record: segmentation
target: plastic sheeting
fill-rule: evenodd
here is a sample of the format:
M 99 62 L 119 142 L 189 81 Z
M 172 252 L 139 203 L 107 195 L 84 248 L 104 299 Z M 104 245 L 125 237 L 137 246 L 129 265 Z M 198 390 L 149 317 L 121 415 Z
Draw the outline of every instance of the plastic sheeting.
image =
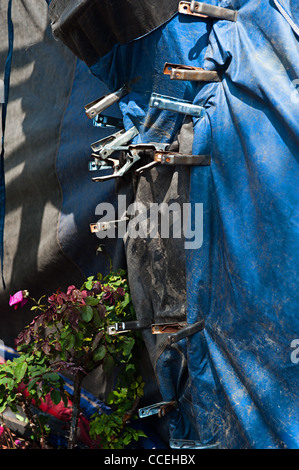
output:
M 203 445 L 217 442 L 220 448 L 298 448 L 298 366 L 293 354 L 292 342 L 299 334 L 296 314 L 298 309 L 296 252 L 298 247 L 297 197 L 298 119 L 298 98 L 296 88 L 298 73 L 298 8 L 294 2 L 270 2 L 236 1 L 207 3 L 238 10 L 237 22 L 197 18 L 179 14 L 148 35 L 126 45 L 115 45 L 113 50 L 90 68 L 113 91 L 126 82 L 134 83 L 130 93 L 119 102 L 126 129 L 134 125 L 140 130 L 135 142 L 172 142 L 183 123 L 178 114 L 149 108 L 149 99 L 152 92 L 190 100 L 206 109 L 204 119 L 193 119 L 194 129 L 193 154 L 211 154 L 211 167 L 191 168 L 190 195 L 186 183 L 183 190 L 179 183 L 184 180 L 186 169 L 153 169 L 138 181 L 135 200 L 145 203 L 174 201 L 173 190 L 180 204 L 188 200 L 203 204 L 203 245 L 199 248 L 182 251 L 182 240 L 160 241 L 160 247 L 151 240 L 126 240 L 126 252 L 133 297 L 139 319 L 146 317 L 153 321 L 180 320 L 186 315 L 189 324 L 205 318 L 205 329 L 171 347 L 153 338 L 147 330 L 143 333 L 155 368 L 163 398 L 178 401 L 178 409 L 169 415 L 169 432 L 172 439 L 199 439 Z M 199 84 L 171 81 L 161 73 L 165 62 L 197 66 L 222 72 L 222 82 Z M 184 298 L 184 254 L 186 258 L 187 294 Z
M 207 117 L 195 123 L 193 152 L 201 153 L 206 147 L 205 135 L 211 136 L 209 143 L 212 160 L 210 169 L 192 168 L 190 200 L 204 202 L 204 242 L 200 250 L 187 251 L 188 322 L 192 322 L 205 317 L 205 350 L 211 361 L 211 367 L 220 382 L 227 403 L 219 430 L 219 440 L 223 446 L 261 448 L 299 448 L 298 365 L 291 357 L 293 351 L 292 342 L 299 335 L 298 312 L 298 168 L 299 146 L 299 106 L 294 86 L 299 75 L 298 60 L 299 51 L 298 38 L 291 26 L 272 2 L 230 2 L 230 7 L 238 10 L 237 23 L 218 21 L 213 25 L 203 67 L 223 70 L 222 83 L 205 85 L 197 94 L 193 102 L 206 106 Z M 205 376 L 199 373 L 196 364 L 198 339 L 194 336 L 190 341 L 190 362 L 195 389 L 205 389 Z M 298 25 L 298 4 L 286 1 L 280 3 Z M 212 406 L 210 410 L 213 416 L 220 413 Z

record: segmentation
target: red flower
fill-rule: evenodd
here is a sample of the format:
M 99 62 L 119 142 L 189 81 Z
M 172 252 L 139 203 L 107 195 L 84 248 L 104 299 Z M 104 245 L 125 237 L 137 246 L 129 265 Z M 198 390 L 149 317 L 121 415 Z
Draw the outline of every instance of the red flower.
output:
M 14 309 L 18 309 L 17 308 L 20 303 L 21 308 L 22 307 L 26 304 L 28 300 L 27 298 L 29 295 L 28 291 L 24 290 L 25 291 L 19 291 L 12 296 L 10 296 L 9 304 L 10 306 L 14 306 Z

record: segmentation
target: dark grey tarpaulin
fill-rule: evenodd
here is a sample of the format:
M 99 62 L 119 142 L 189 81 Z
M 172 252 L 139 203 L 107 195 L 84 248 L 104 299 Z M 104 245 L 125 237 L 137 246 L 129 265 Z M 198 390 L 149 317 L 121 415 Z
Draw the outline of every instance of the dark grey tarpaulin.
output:
M 27 309 L 15 311 L 8 306 L 9 296 L 18 290 L 27 289 L 36 299 L 44 293 L 48 294 L 60 287 L 64 289 L 71 284 L 81 285 L 86 276 L 95 274 L 99 271 L 107 272 L 109 265 L 108 259 L 95 253 L 100 241 L 90 233 L 89 224 L 95 220 L 95 208 L 98 203 L 108 200 L 115 201 L 115 182 L 107 183 L 105 187 L 95 187 L 87 170 L 90 157 L 90 143 L 106 133 L 94 128 L 84 112 L 84 105 L 98 95 L 104 94 L 107 90 L 62 43 L 54 40 L 51 30 L 46 1 L 33 2 L 29 1 L 15 2 L 12 7 L 12 18 L 14 25 L 14 44 L 5 140 L 6 212 L 4 236 L 4 275 L 7 286 L 0 296 L 0 338 L 11 345 L 20 330 L 32 317 L 32 313 Z M 4 66 L 8 47 L 7 22 L 7 3 L 0 2 L 0 78 L 3 79 Z M 121 251 L 116 250 L 112 240 L 108 252 L 121 266 L 123 262 Z M 61 148 L 69 159 L 64 158 Z M 71 136 L 66 135 L 71 128 Z
M 106 54 L 117 44 L 125 44 L 152 31 L 170 19 L 177 11 L 177 0 L 161 0 L 158 6 L 149 0 L 138 2 L 134 0 L 127 0 L 120 2 L 116 0 L 104 0 L 100 2 L 92 0 L 76 1 L 78 0 L 54 1 L 47 0 L 49 4 L 49 12 L 54 36 L 60 39 L 81 59 L 91 66 L 100 57 Z

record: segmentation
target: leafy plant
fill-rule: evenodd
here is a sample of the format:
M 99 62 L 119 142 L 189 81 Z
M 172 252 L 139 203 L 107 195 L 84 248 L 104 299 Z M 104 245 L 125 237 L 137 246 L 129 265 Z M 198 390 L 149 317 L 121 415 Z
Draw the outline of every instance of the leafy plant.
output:
M 38 351 L 35 355 L 25 353 L 1 365 L 0 370 L 0 414 L 8 407 L 17 414 L 19 405 L 26 414 L 33 436 L 39 441 L 42 448 L 47 448 L 46 438 L 48 431 L 46 424 L 41 422 L 38 416 L 32 413 L 31 408 L 32 404 L 40 405 L 42 398 L 50 392 L 52 400 L 56 404 L 62 400 L 66 402 L 67 398 L 63 388 L 64 382 L 61 376 L 52 370 L 42 352 Z
M 111 375 L 118 371 L 113 389 L 108 398 L 112 411 L 109 415 L 94 415 L 90 424 L 91 438 L 100 439 L 100 447 L 105 448 L 117 448 L 126 446 L 132 439 L 137 440 L 144 435 L 142 431 L 137 431 L 127 425 L 130 418 L 134 416 L 138 402 L 143 393 L 144 382 L 137 372 L 135 361 L 136 350 L 141 344 L 139 337 L 131 331 L 121 335 L 109 335 L 107 328 L 117 322 L 133 320 L 135 315 L 124 270 L 112 272 L 103 279 L 101 275 L 89 277 L 80 289 L 70 285 L 65 294 L 59 290 L 48 298 L 48 304 L 43 303 L 44 296 L 39 299 L 31 309 L 40 312 L 26 328 L 17 336 L 16 343 L 20 356 L 12 361 L 7 361 L 0 369 L 0 413 L 8 406 L 16 412 L 16 404 L 21 404 L 37 433 L 38 429 L 40 439 L 44 439 L 45 432 L 42 426 L 38 427 L 37 419 L 30 415 L 30 406 L 33 401 L 39 403 L 49 392 L 55 405 L 62 400 L 67 404 L 67 397 L 63 387 L 64 381 L 61 372 L 67 371 L 74 378 L 74 391 L 72 399 L 72 414 L 68 447 L 71 449 L 75 446 L 80 406 L 80 397 L 82 381 L 87 374 L 100 365 L 106 374 Z M 19 295 L 9 302 L 16 307 L 19 302 L 24 302 L 24 296 Z M 19 391 L 26 386 L 26 396 Z M 27 300 L 30 295 L 24 291 Z

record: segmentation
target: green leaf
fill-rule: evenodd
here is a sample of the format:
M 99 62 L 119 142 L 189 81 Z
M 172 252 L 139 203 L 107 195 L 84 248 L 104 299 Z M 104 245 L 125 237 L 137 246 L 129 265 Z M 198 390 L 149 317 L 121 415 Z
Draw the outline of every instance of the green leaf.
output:
M 61 394 L 59 390 L 52 389 L 50 394 L 51 398 L 51 399 L 55 405 L 58 405 L 60 403 L 61 399 Z
M 91 306 L 89 305 L 84 305 L 81 310 L 81 314 L 83 321 L 87 322 L 91 321 L 91 320 L 93 316 L 93 310 Z
M 75 344 L 76 340 L 75 336 L 72 334 L 68 337 L 68 341 L 67 348 L 69 350 L 73 348 Z
M 109 354 L 108 353 L 104 359 L 103 366 L 103 368 L 104 372 L 108 375 L 110 375 L 113 369 L 114 365 L 114 361 L 113 357 Z
M 121 303 L 122 307 L 124 308 L 129 304 L 131 299 L 129 294 L 127 293 L 125 293 L 124 299 Z
M 28 366 L 26 362 L 20 362 L 20 363 L 16 365 L 15 370 L 15 377 L 18 382 L 20 382 L 23 378 L 27 370 Z
M 124 435 L 123 442 L 126 446 L 127 445 L 131 442 L 131 435 L 127 434 L 125 437 Z
M 101 324 L 101 320 L 98 312 L 97 311 L 97 310 L 94 311 L 93 320 L 93 325 L 97 328 L 99 328 Z
M 126 373 L 127 372 L 136 370 L 135 369 L 135 365 L 131 363 L 128 363 L 125 368 Z
M 26 422 L 27 423 L 29 422 L 28 418 L 25 417 L 19 414 L 15 414 L 16 419 L 22 422 Z
M 27 388 L 29 392 L 31 390 L 38 381 L 39 380 L 41 379 L 38 377 L 33 379 L 29 382 L 29 383 Z
M 15 383 L 13 379 L 11 378 L 7 378 L 6 381 L 6 385 L 9 390 L 12 391 L 15 385 Z
M 0 406 L 0 414 L 2 414 L 5 410 L 7 406 L 6 403 L 4 405 Z
M 101 361 L 105 356 L 107 351 L 105 345 L 100 345 L 95 351 L 93 355 L 93 358 L 95 362 Z
M 94 276 L 91 276 L 87 278 L 87 283 L 86 281 L 85 286 L 87 290 L 91 290 L 93 286 L 93 284 Z
M 47 379 L 48 379 L 53 382 L 54 381 L 58 381 L 60 377 L 58 373 L 52 372 L 48 372 L 44 374 L 42 378 L 44 379 L 42 380 Z
M 85 302 L 86 304 L 91 306 L 95 306 L 99 303 L 99 299 L 91 296 L 85 298 Z
M 123 345 L 123 354 L 127 356 L 130 354 L 135 343 L 134 337 L 130 339 L 126 340 Z

